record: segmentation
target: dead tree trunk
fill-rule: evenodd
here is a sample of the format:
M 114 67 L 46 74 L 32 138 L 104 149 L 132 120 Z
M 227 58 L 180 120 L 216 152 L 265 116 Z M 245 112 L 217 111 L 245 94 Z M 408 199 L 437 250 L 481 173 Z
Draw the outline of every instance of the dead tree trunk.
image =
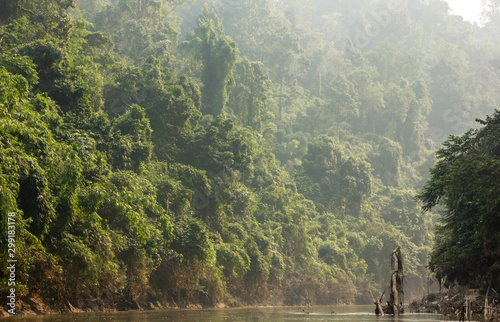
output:
M 491 288 L 492 282 L 493 277 L 491 275 L 488 288 L 486 294 L 485 298 L 484 315 L 484 319 L 487 320 L 490 316 L 492 312 L 489 302 L 489 293 Z
M 384 315 L 384 312 L 382 306 L 382 299 L 385 293 L 385 290 L 380 297 L 380 299 L 374 299 L 374 303 L 376 306 L 376 307 L 375 311 L 376 315 Z
M 398 246 L 392 253 L 392 258 L 391 256 L 393 270 L 391 278 L 391 292 L 390 299 L 388 305 L 388 310 L 389 314 L 399 315 L 403 313 L 403 298 L 404 294 L 403 289 L 403 267 L 401 255 L 401 246 Z

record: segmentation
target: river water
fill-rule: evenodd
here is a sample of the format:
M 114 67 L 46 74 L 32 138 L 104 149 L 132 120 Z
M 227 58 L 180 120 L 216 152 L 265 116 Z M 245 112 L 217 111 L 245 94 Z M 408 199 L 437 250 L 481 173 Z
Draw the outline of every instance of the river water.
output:
M 28 317 L 12 317 L 0 320 L 18 322 L 22 321 L 33 322 L 64 322 L 68 321 L 81 322 L 86 321 L 129 322 L 157 322 L 218 322 L 241 321 L 274 321 L 278 322 L 293 321 L 307 321 L 311 322 L 318 321 L 340 321 L 381 322 L 388 321 L 409 322 L 413 321 L 418 322 L 438 321 L 442 320 L 441 315 L 427 314 L 407 314 L 397 317 L 389 316 L 377 317 L 374 313 L 374 305 L 370 306 L 342 306 L 303 308 L 296 307 L 274 308 L 248 308 L 226 309 L 186 310 L 158 311 L 150 311 L 142 312 L 136 311 L 112 313 L 80 313 L 65 315 L 55 315 Z

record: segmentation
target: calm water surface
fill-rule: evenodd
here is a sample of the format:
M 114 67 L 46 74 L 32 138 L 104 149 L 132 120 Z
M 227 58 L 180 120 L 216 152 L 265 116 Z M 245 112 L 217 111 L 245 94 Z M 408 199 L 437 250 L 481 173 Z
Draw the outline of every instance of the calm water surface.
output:
M 345 306 L 317 307 L 311 308 L 309 313 L 303 312 L 301 308 L 297 307 L 283 308 L 249 308 L 227 309 L 216 309 L 181 311 L 159 311 L 137 312 L 102 313 L 42 316 L 34 317 L 18 317 L 8 318 L 1 321 L 12 321 L 18 322 L 22 321 L 35 322 L 60 322 L 73 321 L 77 322 L 90 321 L 123 322 L 129 321 L 148 322 L 158 321 L 193 322 L 205 322 L 242 321 L 275 321 L 279 322 L 290 321 L 341 321 L 380 322 L 389 321 L 408 322 L 413 321 L 417 322 L 438 321 L 442 320 L 441 315 L 425 314 L 408 314 L 398 317 L 389 317 L 391 316 L 378 317 L 374 315 L 374 305 L 370 306 Z

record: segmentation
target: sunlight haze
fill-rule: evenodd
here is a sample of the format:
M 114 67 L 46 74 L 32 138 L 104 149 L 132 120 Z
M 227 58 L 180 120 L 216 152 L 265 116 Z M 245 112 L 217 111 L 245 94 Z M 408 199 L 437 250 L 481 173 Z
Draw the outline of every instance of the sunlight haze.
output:
M 452 14 L 460 15 L 466 20 L 471 22 L 475 22 L 480 24 L 480 19 L 482 10 L 481 1 L 479 0 L 445 0 L 449 3 L 451 10 Z
M 411 321 L 500 321 L 500 169 L 500 0 L 0 0 L 0 318 L 19 314 L 28 322 L 104 321 L 175 322 L 236 321 L 356 322 Z

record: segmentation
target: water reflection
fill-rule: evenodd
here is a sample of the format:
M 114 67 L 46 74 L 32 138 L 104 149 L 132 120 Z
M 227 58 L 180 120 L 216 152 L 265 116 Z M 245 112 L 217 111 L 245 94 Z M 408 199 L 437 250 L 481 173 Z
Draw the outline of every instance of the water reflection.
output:
M 99 313 L 63 315 L 57 315 L 37 317 L 17 317 L 4 320 L 18 322 L 22 321 L 33 322 L 63 322 L 72 321 L 76 322 L 91 321 L 122 322 L 151 322 L 155 321 L 190 322 L 206 322 L 249 321 L 275 321 L 279 322 L 292 321 L 325 321 L 346 322 L 354 321 L 379 322 L 390 321 L 407 322 L 414 321 L 418 322 L 437 321 L 441 320 L 440 315 L 434 315 L 408 314 L 398 317 L 387 316 L 379 317 L 375 316 L 373 306 L 334 306 L 330 307 L 324 307 L 302 308 L 298 307 L 286 308 L 249 308 L 227 309 L 215 309 L 180 311 L 159 311 L 137 312 Z

